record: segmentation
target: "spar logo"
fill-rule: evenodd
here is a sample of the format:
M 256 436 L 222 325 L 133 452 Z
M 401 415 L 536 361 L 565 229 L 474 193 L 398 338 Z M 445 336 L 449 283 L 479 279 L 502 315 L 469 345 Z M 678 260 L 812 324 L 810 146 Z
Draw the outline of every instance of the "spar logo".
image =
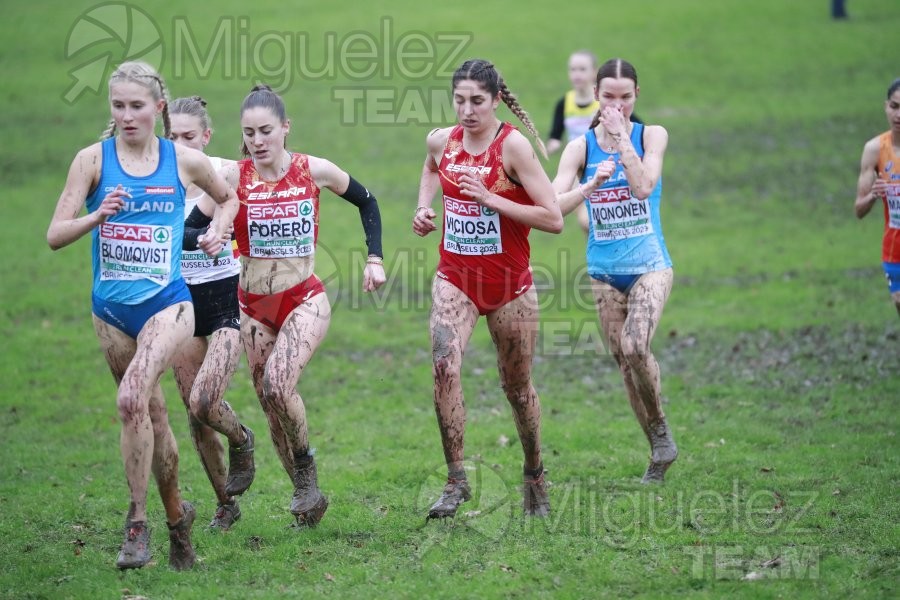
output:
M 623 187 L 606 188 L 602 188 L 591 194 L 591 203 L 599 203 L 618 202 L 628 200 L 631 198 L 632 194 L 629 186 L 621 186 Z
M 165 243 L 169 241 L 170 235 L 168 230 L 164 227 L 157 227 L 153 232 L 153 239 L 158 243 Z
M 269 220 L 287 218 L 296 218 L 302 211 L 297 202 L 273 205 L 252 205 L 248 207 L 248 218 L 255 220 Z M 306 201 L 303 204 L 309 205 L 306 214 L 312 211 L 311 202 Z
M 312 202 L 308 201 L 304 201 L 300 204 L 299 211 L 302 216 L 309 216 L 313 211 Z
M 447 211 L 459 215 L 473 217 L 477 217 L 483 214 L 487 216 L 493 215 L 494 211 L 486 212 L 490 209 L 485 209 L 475 202 L 467 202 L 445 197 L 445 206 Z M 485 212 L 481 213 L 483 209 Z
M 101 236 L 105 238 L 128 241 L 149 242 L 153 240 L 157 234 L 157 231 L 164 228 L 159 228 L 155 231 L 149 226 L 118 224 L 102 223 L 100 229 Z M 168 232 L 164 231 L 165 239 L 168 240 Z

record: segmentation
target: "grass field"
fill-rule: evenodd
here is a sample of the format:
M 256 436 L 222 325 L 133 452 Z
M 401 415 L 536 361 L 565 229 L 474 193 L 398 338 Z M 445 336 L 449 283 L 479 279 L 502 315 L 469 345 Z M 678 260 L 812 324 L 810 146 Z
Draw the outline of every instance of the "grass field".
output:
M 4 338 L 0 368 L 0 598 L 586 597 L 897 597 L 900 572 L 900 449 L 897 414 L 900 330 L 880 269 L 880 208 L 860 223 L 852 215 L 861 145 L 887 127 L 881 107 L 889 81 L 900 75 L 900 7 L 892 0 L 851 0 L 848 22 L 832 22 L 826 1 L 659 0 L 424 4 L 407 0 L 359 8 L 327 3 L 224 0 L 209 8 L 174 2 L 145 2 L 124 21 L 126 5 L 36 0 L 5 6 L 0 46 L 5 142 L 0 148 L 5 234 L 0 237 L 0 336 Z M 287 509 L 292 489 L 266 437 L 264 419 L 243 364 L 226 398 L 258 435 L 257 480 L 241 501 L 243 519 L 224 536 L 204 529 L 216 503 L 188 437 L 186 420 L 170 374 L 163 381 L 181 454 L 181 490 L 199 509 L 194 541 L 201 563 L 190 573 L 169 570 L 163 510 L 154 490 L 149 499 L 155 562 L 139 571 L 121 573 L 114 568 L 128 496 L 119 453 L 115 390 L 91 328 L 89 241 L 52 254 L 43 237 L 73 155 L 98 137 L 108 118 L 104 81 L 82 71 L 82 85 L 100 85 L 74 95 L 70 72 L 107 52 L 114 61 L 161 38 L 162 72 L 173 94 L 206 96 L 216 129 L 210 153 L 233 158 L 239 141 L 239 102 L 257 79 L 281 86 L 293 124 L 293 148 L 332 159 L 375 192 L 382 208 L 389 282 L 375 298 L 361 294 L 361 230 L 354 208 L 324 193 L 317 272 L 328 282 L 335 313 L 330 332 L 300 383 L 329 512 L 316 530 L 293 530 Z M 662 369 L 666 411 L 682 453 L 663 486 L 640 486 L 648 452 L 611 357 L 603 351 L 583 272 L 583 237 L 573 220 L 562 235 L 531 234 L 533 261 L 541 286 L 541 334 L 534 375 L 544 410 L 543 439 L 554 513 L 543 521 L 520 516 L 521 455 L 509 409 L 500 390 L 489 335 L 481 323 L 466 353 L 467 457 L 479 493 L 455 521 L 425 524 L 424 513 L 441 488 L 444 466 L 432 404 L 427 320 L 438 238 L 418 239 L 410 228 L 427 131 L 445 123 L 441 105 L 450 79 L 439 62 L 477 56 L 493 60 L 543 133 L 565 85 L 568 52 L 583 47 L 632 60 L 641 78 L 640 116 L 669 130 L 662 219 L 676 271 L 675 286 L 654 344 Z M 111 24 L 121 39 L 106 39 L 89 23 Z M 402 56 L 400 40 L 436 59 Z M 372 58 L 351 58 L 339 49 L 363 52 L 372 39 Z

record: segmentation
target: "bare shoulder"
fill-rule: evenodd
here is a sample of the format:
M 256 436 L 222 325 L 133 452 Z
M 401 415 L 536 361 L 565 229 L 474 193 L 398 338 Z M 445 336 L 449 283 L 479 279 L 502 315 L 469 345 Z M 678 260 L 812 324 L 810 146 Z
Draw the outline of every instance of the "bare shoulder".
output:
M 329 160 L 324 158 L 311 155 L 307 155 L 308 162 L 311 175 L 316 178 L 329 173 L 337 168 L 335 164 Z
M 863 163 L 870 163 L 873 165 L 877 163 L 878 156 L 880 153 L 881 139 L 881 135 L 878 135 L 867 141 L 863 148 L 862 157 Z
M 71 174 L 77 174 L 93 181 L 98 181 L 102 167 L 102 142 L 97 142 L 78 151 L 73 159 L 70 169 Z
M 562 157 L 580 157 L 582 160 L 585 155 L 586 147 L 586 141 L 585 136 L 580 136 L 568 142 L 563 150 Z
M 239 179 L 239 165 L 237 161 L 222 159 L 222 162 L 218 172 L 230 185 L 235 186 Z
M 526 158 L 533 155 L 536 159 L 536 154 L 531 142 L 526 136 L 516 129 L 510 132 L 507 137 L 503 140 L 503 149 L 505 155 L 509 151 L 514 156 Z
M 173 144 L 175 149 L 176 157 L 179 164 L 183 164 L 189 168 L 193 169 L 200 165 L 207 165 L 211 166 L 207 156 L 201 151 L 179 144 Z
M 668 132 L 663 126 L 657 125 L 645 125 L 644 138 L 647 143 L 653 142 L 665 144 L 668 140 Z
M 446 144 L 453 127 L 432 129 L 426 137 L 426 145 L 429 153 L 434 154 L 442 152 Z
M 99 165 L 102 158 L 102 142 L 98 142 L 83 148 L 76 153 L 74 160 L 83 163 L 95 163 Z

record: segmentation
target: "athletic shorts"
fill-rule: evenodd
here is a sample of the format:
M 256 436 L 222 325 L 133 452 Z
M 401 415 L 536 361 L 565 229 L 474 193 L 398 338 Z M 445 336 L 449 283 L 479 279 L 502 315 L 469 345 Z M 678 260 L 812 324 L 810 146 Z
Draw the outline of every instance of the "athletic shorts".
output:
M 607 274 L 595 274 L 593 273 L 589 275 L 595 280 L 609 285 L 624 294 L 628 294 L 633 286 L 641 276 L 641 274 L 613 275 Z
M 238 306 L 237 293 L 239 275 L 235 275 L 226 278 L 188 286 L 193 301 L 195 318 L 194 337 L 205 337 L 211 335 L 215 330 L 226 328 L 240 330 L 240 319 Z
M 900 263 L 895 263 L 883 262 L 883 266 L 888 284 L 890 293 L 900 292 Z
M 284 322 L 293 310 L 317 295 L 326 291 L 318 276 L 312 275 L 301 283 L 280 293 L 269 295 L 252 294 L 238 287 L 238 299 L 240 311 L 251 318 L 276 331 L 280 330 Z
M 141 330 L 148 320 L 158 313 L 172 305 L 184 302 L 191 302 L 191 296 L 183 279 L 173 281 L 154 296 L 138 304 L 122 304 L 104 300 L 92 294 L 92 313 L 105 322 L 119 329 L 136 340 Z
M 447 281 L 463 292 L 476 307 L 480 316 L 486 315 L 504 306 L 521 295 L 533 285 L 532 271 L 528 269 L 519 276 L 499 283 L 485 281 L 477 276 L 464 274 L 457 270 L 437 269 L 436 276 Z

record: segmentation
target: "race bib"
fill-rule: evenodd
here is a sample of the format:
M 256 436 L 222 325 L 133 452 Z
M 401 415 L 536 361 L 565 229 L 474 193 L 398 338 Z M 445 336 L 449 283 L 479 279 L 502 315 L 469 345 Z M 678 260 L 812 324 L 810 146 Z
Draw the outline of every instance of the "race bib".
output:
M 888 186 L 886 197 L 888 212 L 888 218 L 889 227 L 893 229 L 900 229 L 900 183 L 893 183 Z
M 595 241 L 610 241 L 642 236 L 653 233 L 653 227 L 650 216 L 650 206 L 648 201 L 642 201 L 633 197 L 629 185 L 611 188 L 602 188 L 594 191 L 590 197 L 590 208 L 593 233 Z
M 444 250 L 461 255 L 489 255 L 502 253 L 502 247 L 500 231 L 500 219 L 499 214 L 473 201 L 459 200 L 444 195 L 445 220 L 444 225 Z
M 300 200 L 268 204 L 249 204 L 247 212 L 250 257 L 263 258 L 304 257 L 314 254 L 315 212 L 312 200 Z
M 130 281 L 148 279 L 164 287 L 169 281 L 171 262 L 171 249 L 172 227 L 162 226 L 110 223 L 102 223 L 99 228 L 100 260 L 100 280 Z
M 211 257 L 201 250 L 193 251 L 183 251 L 182 256 L 181 267 L 182 275 L 186 277 L 195 273 L 206 271 L 212 268 L 226 270 L 232 267 L 236 261 L 233 255 L 231 244 L 224 244 L 223 248 L 217 256 Z

